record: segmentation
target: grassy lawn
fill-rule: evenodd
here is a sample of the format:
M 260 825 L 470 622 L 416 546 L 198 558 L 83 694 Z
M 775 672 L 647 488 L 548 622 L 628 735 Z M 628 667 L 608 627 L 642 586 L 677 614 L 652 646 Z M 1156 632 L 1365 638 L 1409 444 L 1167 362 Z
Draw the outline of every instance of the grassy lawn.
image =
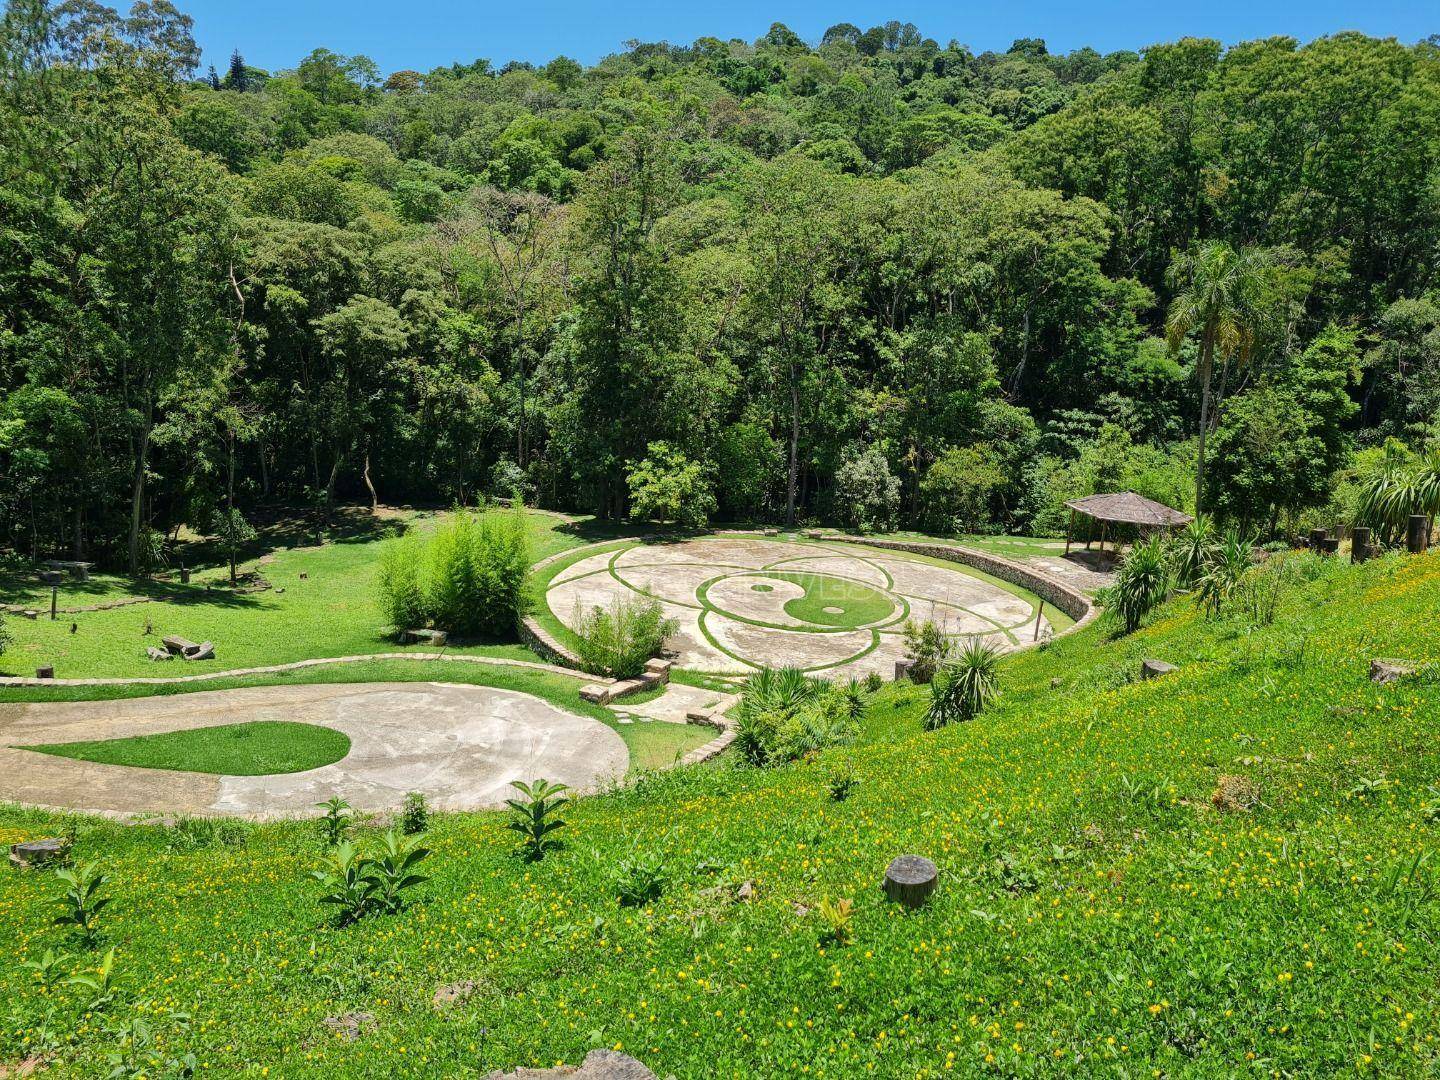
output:
M 1064 545 L 1063 539 L 1031 537 L 1012 535 L 991 535 L 967 534 L 950 537 L 932 535 L 909 531 L 877 534 L 877 538 L 907 541 L 938 543 L 951 543 L 1018 560 L 1034 556 L 1053 556 L 1063 553 Z
M 12 616 L 5 623 L 14 640 L 0 660 L 0 674 L 32 674 L 37 666 L 53 664 L 58 678 L 169 676 L 283 663 L 309 658 L 396 651 L 428 651 L 427 645 L 402 646 L 392 638 L 374 599 L 379 544 L 402 524 L 381 519 L 373 527 L 319 547 L 277 548 L 262 560 L 245 563 L 244 570 L 258 570 L 275 587 L 264 592 L 236 593 L 227 588 L 228 572 L 218 565 L 197 572 L 189 585 L 98 576 L 86 583 L 70 582 L 61 588 L 61 607 L 89 605 L 135 595 L 154 596 L 154 602 L 34 621 Z M 541 512 L 527 513 L 533 557 L 537 559 L 605 535 L 604 527 Z M 144 652 L 167 634 L 216 643 L 215 661 L 152 663 Z M 48 608 L 48 592 L 35 585 L 33 575 L 0 575 L 0 601 Z M 519 659 L 536 659 L 528 649 L 509 642 L 457 643 L 451 650 Z M 414 520 L 423 529 L 431 519 L 421 514 Z M 306 540 L 286 532 L 280 539 Z
M 243 776 L 257 776 L 306 771 L 336 762 L 349 753 L 350 738 L 337 730 L 313 724 L 278 721 L 254 721 L 120 739 L 26 746 L 29 750 L 85 761 L 145 768 Z
M 337 929 L 309 875 L 325 855 L 312 825 L 241 826 L 238 839 L 179 849 L 175 829 L 0 809 L 0 843 L 72 831 L 78 856 L 102 860 L 114 901 L 100 916 L 100 951 L 61 964 L 65 976 L 115 947 L 119 996 L 103 1018 L 85 1012 L 86 991 L 58 980 L 50 989 L 19 963 L 72 944 L 51 922 L 60 885 L 46 874 L 0 874 L 0 925 L 12 962 L 0 966 L 0 1063 L 46 1046 L 54 1076 L 103 1075 L 120 1045 L 113 1024 L 143 1015 L 169 1053 L 194 1052 L 203 1071 L 239 1076 L 443 1076 L 578 1061 L 591 1046 L 622 1046 L 663 1076 L 1163 1076 L 1316 1075 L 1433 1076 L 1440 1068 L 1440 992 L 1432 965 L 1440 924 L 1440 875 L 1437 871 L 1440 681 L 1424 675 L 1377 687 L 1366 675 L 1372 655 L 1440 663 L 1440 555 L 1386 558 L 1354 568 L 1335 562 L 1285 598 L 1273 623 L 1234 613 L 1209 621 L 1184 597 L 1127 639 L 1103 624 L 1002 661 L 1003 699 L 975 723 L 923 732 L 924 687 L 888 687 L 872 698 L 862 743 L 773 771 L 721 766 L 673 770 L 569 807 L 563 847 L 536 865 L 518 860 L 500 814 L 434 815 L 426 882 L 408 911 Z M 942 869 L 941 889 L 913 915 L 885 903 L 877 887 L 887 861 L 905 851 L 931 856 Z M 622 907 L 615 900 L 626 864 L 638 858 L 657 866 L 663 894 L 648 906 Z M 353 1009 L 374 1014 L 375 1026 L 353 1042 L 326 1032 L 321 1020 Z M 852 943 L 830 938 L 819 903 L 853 899 Z M 472 998 L 450 1010 L 431 1007 L 436 986 L 470 979 Z M 1239 776 L 1258 796 L 1247 811 L 1211 802 Z M 1178 663 L 1174 675 L 1137 682 L 1142 656 Z M 841 768 L 854 771 L 854 794 L 834 802 L 829 780 Z
M 765 572 L 765 576 L 775 577 L 794 583 L 804 589 L 804 595 L 785 602 L 784 609 L 791 617 L 814 625 L 852 628 L 884 620 L 896 612 L 895 604 L 881 592 L 862 583 L 826 575 L 801 572 Z

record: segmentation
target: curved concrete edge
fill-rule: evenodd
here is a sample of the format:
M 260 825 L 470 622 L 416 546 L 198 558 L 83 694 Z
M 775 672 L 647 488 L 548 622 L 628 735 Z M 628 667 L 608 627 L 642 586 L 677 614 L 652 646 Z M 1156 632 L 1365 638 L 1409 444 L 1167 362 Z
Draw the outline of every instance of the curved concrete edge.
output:
M 889 550 L 897 550 L 967 565 L 1030 591 L 1074 620 L 1073 625 L 1060 633 L 1070 634 L 1090 624 L 1102 611 L 1087 594 L 1066 583 L 1015 561 L 975 549 L 955 545 L 889 540 L 842 534 L 824 536 L 825 540 Z
M 504 667 L 518 667 L 550 672 L 588 682 L 597 681 L 595 677 L 576 669 L 551 663 L 449 653 L 388 652 L 329 658 L 315 658 L 283 664 L 236 669 L 173 677 L 140 677 L 61 679 L 40 679 L 32 677 L 0 677 L 0 688 L 39 688 L 61 686 L 161 686 L 199 683 L 258 675 L 283 673 L 321 666 L 349 664 L 388 660 L 433 661 L 476 664 Z

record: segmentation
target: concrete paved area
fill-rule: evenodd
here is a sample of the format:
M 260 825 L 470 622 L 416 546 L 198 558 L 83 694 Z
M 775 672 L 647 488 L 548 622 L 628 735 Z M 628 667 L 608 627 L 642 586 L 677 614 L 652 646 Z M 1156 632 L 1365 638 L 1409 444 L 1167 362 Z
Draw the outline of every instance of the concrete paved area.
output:
M 550 585 L 546 603 L 557 618 L 573 627 L 583 611 L 643 592 L 655 596 L 680 628 L 669 644 L 680 666 L 710 673 L 743 675 L 765 666 L 798 666 L 828 677 L 862 676 L 873 671 L 889 676 L 904 653 L 902 630 L 906 618 L 935 621 L 952 635 L 982 637 L 1004 650 L 1032 640 L 1037 614 L 1029 601 L 958 566 L 940 566 L 900 552 L 862 551 L 843 545 L 724 535 L 673 543 L 642 543 L 585 557 L 558 574 Z M 889 610 L 869 623 L 854 627 L 822 626 L 805 622 L 785 605 L 806 593 L 793 581 L 765 576 L 768 571 L 818 575 L 822 605 L 824 582 L 833 582 L 838 605 L 849 584 L 864 584 L 889 599 Z M 1041 617 L 1040 634 L 1048 632 L 1048 621 Z
M 364 811 L 398 809 L 408 791 L 422 791 L 435 809 L 458 810 L 498 806 L 510 793 L 510 780 L 546 777 L 584 793 L 625 775 L 629 752 L 619 735 L 599 722 L 560 709 L 534 696 L 499 689 L 446 683 L 372 683 L 248 688 L 112 701 L 0 705 L 0 799 L 27 804 L 124 814 L 220 814 L 266 819 L 316 815 L 314 804 L 337 795 Z M 352 738 L 351 752 L 339 762 L 302 773 L 255 777 L 235 777 L 141 769 L 70 760 L 17 748 L 24 745 L 126 737 L 255 720 L 286 720 L 314 723 L 340 730 Z
M 735 701 L 735 695 L 677 683 L 670 683 L 658 698 L 630 706 L 623 698 L 613 703 L 610 707 L 622 723 L 628 720 L 657 721 L 687 724 L 690 711 L 722 711 Z

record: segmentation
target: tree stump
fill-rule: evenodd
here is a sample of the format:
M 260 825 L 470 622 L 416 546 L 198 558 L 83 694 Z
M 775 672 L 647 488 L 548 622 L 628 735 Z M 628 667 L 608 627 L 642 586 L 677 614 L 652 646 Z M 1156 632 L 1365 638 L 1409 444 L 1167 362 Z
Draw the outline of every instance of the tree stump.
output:
M 1352 529 L 1352 543 L 1351 558 L 1352 564 L 1364 563 L 1368 558 L 1370 552 L 1371 528 L 1358 526 Z
M 938 869 L 931 860 L 917 855 L 900 855 L 893 860 L 887 868 L 882 887 L 888 898 L 913 909 L 923 906 L 934 892 L 938 883 Z
M 1338 538 L 1327 537 L 1320 542 L 1320 550 L 1322 554 L 1331 555 L 1338 553 L 1340 542 Z
M 1406 660 L 1377 658 L 1370 661 L 1369 677 L 1372 682 L 1383 685 L 1400 679 L 1415 675 L 1419 669 L 1417 664 Z
M 909 679 L 911 670 L 914 662 L 908 659 L 895 660 L 894 669 L 894 681 L 899 682 Z
M 1319 551 L 1323 542 L 1328 536 L 1328 530 L 1324 529 L 1312 529 L 1309 534 L 1309 545 L 1312 550 Z
M 1407 552 L 1415 554 L 1424 552 L 1428 545 L 1429 520 L 1427 516 L 1422 514 L 1408 516 L 1407 527 Z
M 70 848 L 70 841 L 63 838 L 48 838 L 39 840 L 16 843 L 10 846 L 10 861 L 19 868 L 35 868 L 63 863 L 67 859 Z
M 37 666 L 35 678 L 39 679 L 53 679 L 55 676 L 53 665 Z
M 1141 667 L 1141 680 L 1148 680 L 1154 679 L 1178 670 L 1178 666 L 1158 659 L 1143 659 Z

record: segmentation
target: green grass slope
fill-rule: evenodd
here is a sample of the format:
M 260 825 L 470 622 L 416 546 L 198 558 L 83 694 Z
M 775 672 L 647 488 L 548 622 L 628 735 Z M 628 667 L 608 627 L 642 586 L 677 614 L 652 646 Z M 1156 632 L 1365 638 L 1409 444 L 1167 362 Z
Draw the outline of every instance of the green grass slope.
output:
M 117 1022 L 143 1015 L 168 1053 L 194 1052 L 204 1070 L 239 1076 L 447 1076 L 580 1059 L 590 1046 L 622 1046 L 665 1076 L 1228 1075 L 1433 1075 L 1437 1068 L 1435 821 L 1440 683 L 1424 676 L 1376 687 L 1365 674 L 1371 656 L 1440 661 L 1440 556 L 1329 567 L 1285 598 L 1273 623 L 1256 627 L 1238 616 L 1206 621 L 1182 598 L 1132 638 L 1110 642 L 1102 625 L 1004 662 L 1005 699 L 977 722 L 928 735 L 919 730 L 925 690 L 892 687 L 874 698 L 863 743 L 782 770 L 679 769 L 570 808 L 564 848 L 537 865 L 518 861 L 498 815 L 440 815 L 429 833 L 431 879 L 407 912 L 338 929 L 327 923 L 308 874 L 323 854 L 311 826 L 247 827 L 236 842 L 197 849 L 174 843 L 177 830 L 0 810 L 0 841 L 74 830 L 78 852 L 106 864 L 115 901 L 101 916 L 101 947 L 114 946 L 121 997 L 104 1016 L 85 1016 L 77 987 L 47 989 L 20 964 L 65 941 L 50 923 L 58 883 L 45 874 L 0 874 L 0 926 L 10 963 L 0 964 L 0 1062 L 48 1044 L 56 1076 L 105 1074 Z M 903 851 L 930 855 L 943 869 L 940 893 L 918 914 L 884 904 L 876 887 L 887 860 Z M 615 882 L 636 857 L 663 866 L 664 895 L 648 907 L 619 907 Z M 1224 775 L 1244 777 L 1260 798 L 1250 811 L 1218 810 L 1210 798 Z M 827 939 L 819 903 L 853 898 L 853 942 Z M 354 1042 L 325 1031 L 322 1019 L 350 1010 L 373 1012 L 376 1024 Z M 1181 664 L 1178 674 L 1146 683 L 1132 681 L 1143 655 Z M 436 1010 L 434 988 L 459 979 L 475 983 L 465 1004 Z M 830 799 L 829 777 L 849 766 L 859 784 L 845 802 Z

